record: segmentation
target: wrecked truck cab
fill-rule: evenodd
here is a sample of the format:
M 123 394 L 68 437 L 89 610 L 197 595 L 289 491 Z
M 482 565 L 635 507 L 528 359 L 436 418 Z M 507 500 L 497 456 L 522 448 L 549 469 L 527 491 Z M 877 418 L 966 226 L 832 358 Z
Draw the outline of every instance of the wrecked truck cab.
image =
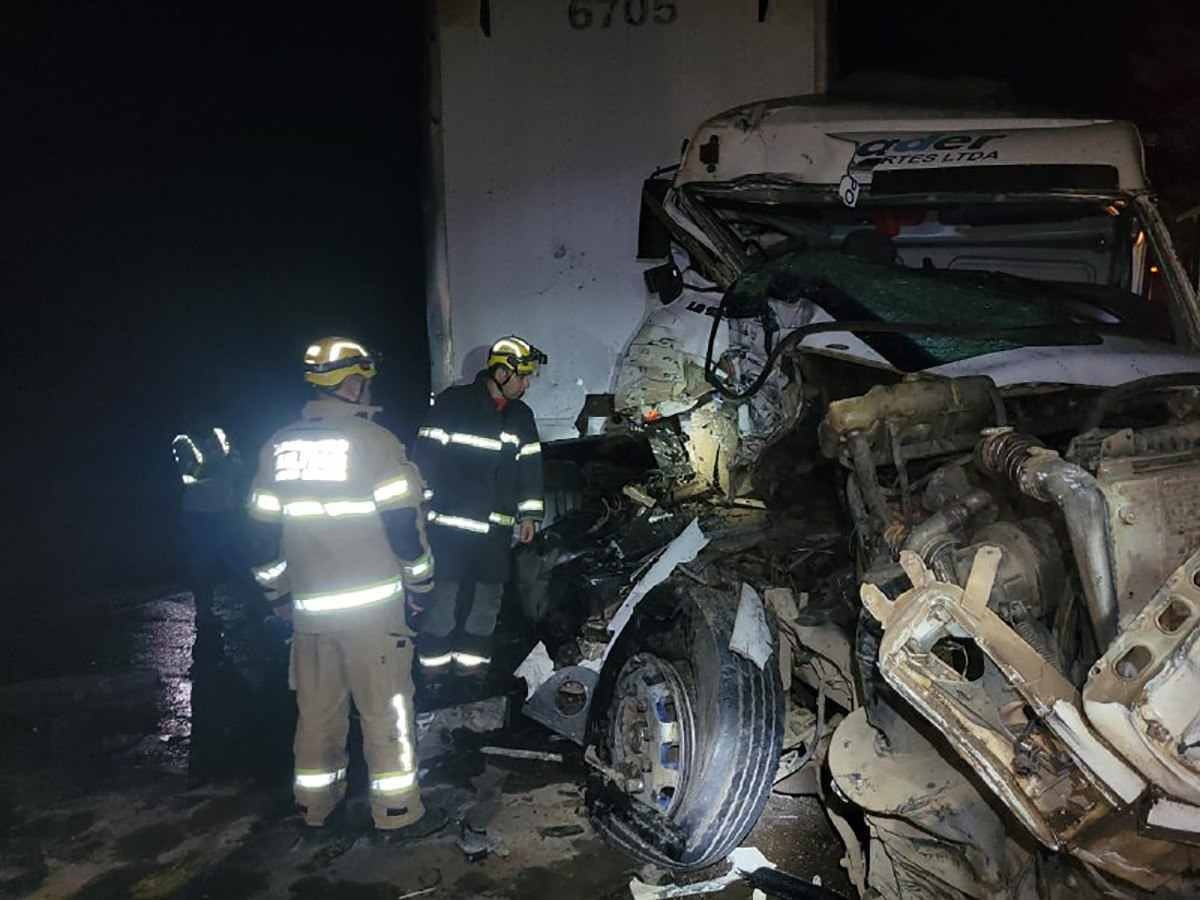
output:
M 786 348 L 902 373 L 988 374 L 1000 385 L 1028 382 L 1110 385 L 1142 376 L 1195 368 L 1180 348 L 1200 344 L 1200 322 L 1195 297 L 1148 192 L 1138 131 L 1129 123 L 1092 119 L 1044 118 L 841 102 L 820 96 L 758 102 L 717 116 L 697 128 L 668 187 L 644 190 L 642 214 L 670 232 L 673 266 L 682 276 L 653 298 L 614 375 L 614 407 L 624 421 L 648 430 L 662 463 L 689 470 L 698 486 L 740 497 L 754 492 L 750 469 L 809 412 L 825 387 L 786 369 Z M 966 326 L 1045 325 L 1041 337 L 947 359 L 912 351 L 884 329 L 901 324 L 945 325 L 945 310 L 923 306 L 924 297 L 973 274 L 1045 309 L 1040 320 L 985 313 L 973 324 L 978 302 L 961 292 L 952 318 Z M 872 263 L 925 278 L 911 285 L 896 284 L 881 304 L 872 304 L 854 265 Z M 1070 340 L 1068 332 L 1077 322 L 1092 323 L 1097 341 Z M 875 333 L 834 327 L 840 322 L 879 322 Z M 661 424 L 673 418 L 675 436 Z
M 1196 303 L 1146 189 L 1133 126 L 1093 121 L 954 118 L 942 111 L 867 120 L 865 111 L 805 100 L 756 105 L 702 125 L 656 214 L 671 226 L 681 291 L 667 290 L 630 344 L 617 381 L 615 407 L 655 451 L 657 473 L 582 507 L 566 563 L 545 570 L 563 605 L 587 606 L 575 660 L 586 700 L 568 716 L 540 689 L 526 705 L 582 745 L 594 773 L 588 801 L 598 831 L 635 856 L 675 870 L 715 863 L 750 831 L 772 789 L 818 794 L 846 845 L 846 867 L 863 896 L 1044 896 L 1048 882 L 1104 893 L 1136 887 L 1192 892 L 1192 811 L 1192 642 L 1197 616 L 1186 584 L 1200 540 L 1200 514 L 1190 498 L 1200 480 Z M 919 139 L 948 154 L 936 135 L 988 140 L 990 159 L 908 157 Z M 765 631 L 746 643 L 738 622 L 762 620 Z M 692 522 L 706 543 L 682 552 Z

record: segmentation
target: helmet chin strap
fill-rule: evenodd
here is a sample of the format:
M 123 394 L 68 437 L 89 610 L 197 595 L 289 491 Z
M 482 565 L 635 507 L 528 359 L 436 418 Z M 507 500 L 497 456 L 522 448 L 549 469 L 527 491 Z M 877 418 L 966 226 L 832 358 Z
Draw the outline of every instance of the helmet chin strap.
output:
M 511 371 L 504 366 L 497 365 L 492 367 L 489 373 L 489 377 L 493 384 L 495 384 L 502 397 L 507 398 L 504 392 L 504 385 L 508 383 L 512 376 Z M 500 382 L 496 376 L 500 369 L 510 372 L 509 378 L 504 382 Z

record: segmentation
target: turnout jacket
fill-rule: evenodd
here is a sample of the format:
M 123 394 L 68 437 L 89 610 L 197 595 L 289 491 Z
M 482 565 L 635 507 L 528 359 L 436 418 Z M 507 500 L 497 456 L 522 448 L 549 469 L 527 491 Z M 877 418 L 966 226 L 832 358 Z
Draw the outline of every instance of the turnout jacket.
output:
M 471 384 L 449 387 L 436 398 L 425 426 L 420 429 L 414 457 L 430 487 L 428 536 L 439 566 L 439 578 L 452 580 L 465 579 L 487 582 L 507 581 L 513 526 L 522 519 L 542 520 L 544 509 L 541 447 L 532 410 L 520 400 L 509 401 L 500 411 L 486 388 L 487 372 L 480 372 Z
M 434 569 L 419 508 L 425 485 L 417 468 L 407 458 L 403 445 L 390 431 L 362 417 L 376 410 L 328 398 L 307 403 L 299 420 L 277 431 L 262 449 L 250 499 L 249 515 L 255 522 L 280 525 L 277 556 L 261 562 L 253 573 L 263 587 L 292 593 L 294 630 L 305 634 L 355 629 L 393 629 L 404 617 L 403 590 L 429 590 Z

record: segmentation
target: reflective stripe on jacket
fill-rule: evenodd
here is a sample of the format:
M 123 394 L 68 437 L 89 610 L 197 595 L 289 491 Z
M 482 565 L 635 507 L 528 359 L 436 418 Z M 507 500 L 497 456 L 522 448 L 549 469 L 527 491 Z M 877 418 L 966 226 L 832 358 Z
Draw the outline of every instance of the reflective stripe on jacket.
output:
M 487 372 L 481 372 L 471 384 L 448 388 L 437 397 L 425 425 L 419 430 L 415 456 L 432 494 L 428 499 L 430 539 L 438 560 L 439 578 L 475 578 L 482 581 L 504 581 L 507 577 L 513 524 L 524 518 L 541 520 L 544 510 L 541 446 L 532 410 L 522 401 L 510 401 L 499 411 L 486 387 Z
M 433 564 L 420 514 L 415 519 L 421 553 L 415 560 L 399 560 L 391 548 L 381 515 L 389 509 L 419 509 L 425 486 L 417 467 L 408 461 L 403 445 L 391 432 L 361 416 L 373 410 L 332 399 L 307 403 L 300 420 L 279 430 L 263 447 L 249 502 L 249 516 L 260 521 L 282 521 L 281 556 L 255 575 L 266 587 L 271 575 L 285 574 L 293 596 L 295 629 L 300 632 L 318 632 L 367 627 L 394 620 L 387 611 L 401 604 L 406 580 L 427 580 Z

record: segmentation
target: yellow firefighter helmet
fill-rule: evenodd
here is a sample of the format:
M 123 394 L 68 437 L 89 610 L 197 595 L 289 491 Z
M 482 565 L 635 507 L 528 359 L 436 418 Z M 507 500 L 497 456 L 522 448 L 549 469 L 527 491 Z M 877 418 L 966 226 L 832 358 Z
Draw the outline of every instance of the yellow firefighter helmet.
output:
M 489 370 L 496 366 L 506 367 L 518 375 L 526 376 L 535 374 L 540 366 L 549 362 L 546 354 L 523 339 L 514 335 L 510 335 L 495 342 L 490 349 L 487 364 Z
M 332 336 L 319 339 L 308 346 L 304 357 L 305 373 L 304 377 L 307 382 L 320 387 L 336 387 L 350 375 L 360 375 L 368 379 L 376 374 L 376 357 L 361 343 L 348 337 Z

